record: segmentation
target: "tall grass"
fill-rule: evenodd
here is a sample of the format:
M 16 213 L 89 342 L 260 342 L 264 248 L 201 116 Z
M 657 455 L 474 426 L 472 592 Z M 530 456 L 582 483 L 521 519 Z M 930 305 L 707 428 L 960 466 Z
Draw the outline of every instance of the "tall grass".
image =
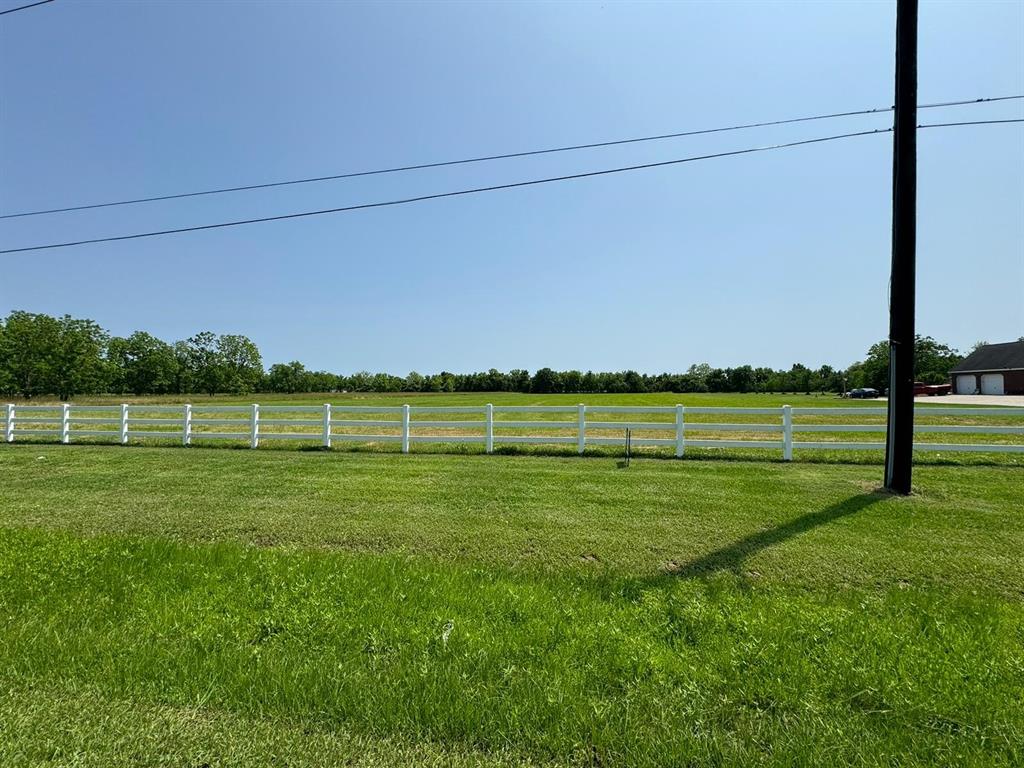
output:
M 225 544 L 188 547 L 159 540 L 81 539 L 32 531 L 3 531 L 0 535 L 0 602 L 4 607 L 0 667 L 22 683 L 76 683 L 115 698 L 218 709 L 355 728 L 362 732 L 601 765 L 656 766 L 727 764 L 787 765 L 829 763 L 882 764 L 884 755 L 902 764 L 1019 763 L 1024 722 L 1024 674 L 1020 654 L 1024 612 L 1018 603 L 918 588 L 814 593 L 779 586 L 754 588 L 729 575 L 706 579 L 543 576 L 398 557 L 332 553 L 284 553 Z

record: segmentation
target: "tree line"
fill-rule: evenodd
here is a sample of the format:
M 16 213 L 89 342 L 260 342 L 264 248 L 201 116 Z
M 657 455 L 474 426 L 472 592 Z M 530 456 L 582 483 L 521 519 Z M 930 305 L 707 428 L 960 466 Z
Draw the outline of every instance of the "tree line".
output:
M 84 394 L 240 394 L 256 392 L 299 393 L 324 392 L 490 392 L 550 393 L 739 392 L 768 392 L 791 393 L 836 392 L 858 387 L 885 388 L 888 374 L 888 344 L 883 341 L 872 346 L 864 359 L 841 371 L 826 365 L 812 368 L 796 362 L 788 371 L 748 365 L 719 369 L 704 363 L 691 365 L 684 373 L 599 372 L 542 368 L 533 373 L 523 369 L 479 372 L 394 375 L 362 371 L 349 375 L 307 369 L 301 362 L 276 363 L 265 369 L 257 344 L 244 335 L 201 332 L 170 344 L 142 330 L 125 337 L 112 336 L 92 320 L 15 311 L 0 321 L 0 394 L 25 397 L 55 395 L 65 400 Z M 928 383 L 948 382 L 949 370 L 963 358 L 957 351 L 928 337 L 918 337 L 916 349 L 917 378 Z

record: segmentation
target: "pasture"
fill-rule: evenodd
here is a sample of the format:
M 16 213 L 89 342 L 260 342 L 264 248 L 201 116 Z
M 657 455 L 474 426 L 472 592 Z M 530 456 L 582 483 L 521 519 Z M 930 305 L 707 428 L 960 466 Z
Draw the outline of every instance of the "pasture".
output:
M 924 457 L 908 499 L 879 493 L 880 468 L 871 452 L 793 463 L 698 454 L 679 461 L 640 457 L 624 469 L 613 451 L 581 457 L 522 452 L 503 455 L 380 450 L 248 450 L 14 443 L 0 446 L 0 759 L 3 765 L 466 765 L 656 766 L 701 765 L 1019 765 L 1024 759 L 1024 533 L 1020 511 L 1024 472 L 1009 456 Z M 749 396 L 748 405 L 800 404 L 791 396 Z M 608 397 L 616 405 L 663 400 L 663 396 Z M 429 401 L 457 405 L 477 396 L 437 395 Z M 506 396 L 518 402 L 563 403 L 559 397 Z M 413 402 L 411 395 L 375 396 L 373 402 Z
M 96 443 L 191 444 L 263 447 L 346 447 L 362 450 L 400 450 L 518 452 L 611 454 L 625 443 L 625 427 L 632 427 L 633 446 L 650 456 L 714 456 L 724 449 L 734 456 L 815 460 L 880 461 L 885 421 L 885 403 L 853 401 L 830 395 L 657 394 L 627 395 L 525 395 L 513 393 L 358 394 L 287 396 L 88 398 L 63 408 L 59 402 L 42 400 L 10 405 L 0 415 L 0 424 L 9 441 Z M 925 461 L 966 460 L 967 451 L 981 452 L 981 461 L 1017 465 L 1024 445 L 1024 408 L 943 407 L 943 398 L 916 407 L 918 455 Z

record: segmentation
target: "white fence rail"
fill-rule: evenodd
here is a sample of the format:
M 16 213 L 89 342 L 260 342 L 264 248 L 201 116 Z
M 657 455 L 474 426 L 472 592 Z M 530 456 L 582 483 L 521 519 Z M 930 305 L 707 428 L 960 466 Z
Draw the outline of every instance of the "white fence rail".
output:
M 770 408 L 657 406 L 461 406 L 245 405 L 5 405 L 1 422 L 4 441 L 11 443 L 21 436 L 54 438 L 65 444 L 76 438 L 106 438 L 126 445 L 130 440 L 175 439 L 186 445 L 209 440 L 245 441 L 254 449 L 263 441 L 285 440 L 314 442 L 329 448 L 333 442 L 400 443 L 402 452 L 409 452 L 413 443 L 477 443 L 490 454 L 498 444 L 575 445 L 579 454 L 590 446 L 625 445 L 625 431 L 667 433 L 664 437 L 632 437 L 633 446 L 671 447 L 678 458 L 689 448 L 749 448 L 781 450 L 783 460 L 792 461 L 794 450 L 883 450 L 882 441 L 794 440 L 794 435 L 808 433 L 886 433 L 885 424 L 800 423 L 800 417 L 838 417 L 885 416 L 885 407 L 782 407 Z M 916 409 L 917 417 L 1021 418 L 1020 424 L 1002 425 L 952 424 L 916 424 L 915 433 L 1021 436 L 1021 443 L 959 443 L 915 442 L 914 450 L 1024 453 L 1024 408 L 986 408 L 925 407 Z M 686 416 L 743 417 L 776 417 L 776 422 L 688 421 Z M 775 439 L 750 438 L 728 439 L 699 437 L 706 432 L 739 432 L 757 435 L 778 435 Z M 545 434 L 507 434 L 509 429 L 541 431 Z M 609 420 L 601 415 L 638 417 L 632 420 Z M 552 420 L 521 418 L 531 414 L 553 416 Z M 354 432 L 355 429 L 386 430 L 382 433 Z M 437 434 L 436 430 L 457 430 L 460 434 Z M 434 430 L 436 434 L 422 434 L 422 430 Z

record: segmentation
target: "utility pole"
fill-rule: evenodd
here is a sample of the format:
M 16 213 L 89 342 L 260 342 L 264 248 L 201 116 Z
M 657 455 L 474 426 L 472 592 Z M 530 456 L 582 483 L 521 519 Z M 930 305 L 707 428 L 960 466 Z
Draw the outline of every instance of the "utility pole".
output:
M 916 239 L 916 153 L 918 0 L 897 0 L 893 174 L 892 250 L 890 288 L 889 383 L 884 486 L 889 490 L 901 494 L 909 494 L 911 489 L 913 452 L 914 412 L 913 382 L 914 378 Z

